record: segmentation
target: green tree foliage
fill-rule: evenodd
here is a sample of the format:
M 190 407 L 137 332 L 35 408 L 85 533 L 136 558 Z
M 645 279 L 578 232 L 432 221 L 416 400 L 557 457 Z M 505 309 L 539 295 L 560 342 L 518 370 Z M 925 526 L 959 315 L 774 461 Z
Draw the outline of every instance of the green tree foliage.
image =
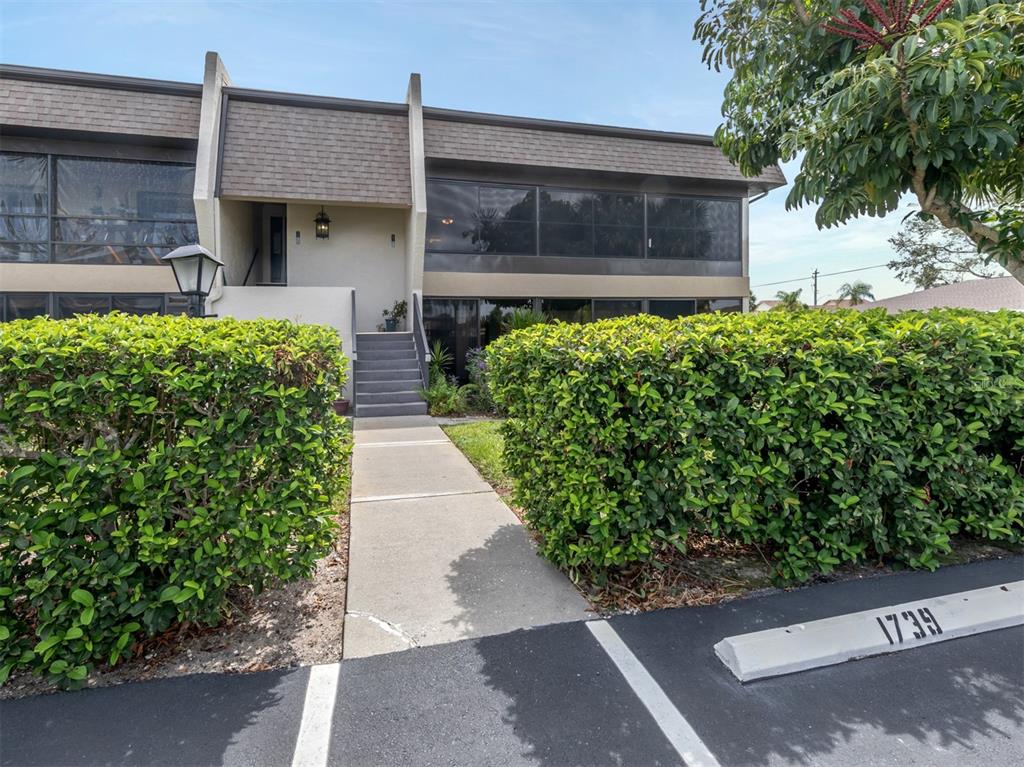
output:
M 859 305 L 867 301 L 874 301 L 875 298 L 872 292 L 872 286 L 866 282 L 860 281 L 844 283 L 840 288 L 838 297 L 842 300 L 848 300 L 851 305 Z
M 889 240 L 898 256 L 887 264 L 901 280 L 911 282 L 918 288 L 925 289 L 958 282 L 971 278 L 990 278 L 998 275 L 1001 271 L 981 253 L 970 239 L 960 231 L 945 228 L 934 219 L 924 220 L 917 216 L 906 218 L 901 230 Z
M 506 466 L 515 483 L 515 495 L 548 558 L 564 568 L 606 569 L 647 560 L 664 547 L 684 547 L 689 530 L 756 544 L 775 559 L 782 577 L 802 579 L 844 563 L 891 558 L 914 567 L 934 568 L 956 532 L 1015 542 L 1024 534 L 1024 315 L 944 310 L 896 314 L 849 311 L 702 315 L 675 321 L 636 317 L 585 324 L 539 325 L 498 339 L 488 347 L 492 392 L 509 417 L 504 428 Z
M 307 576 L 334 539 L 332 499 L 346 488 L 348 431 L 332 409 L 344 382 L 346 366 L 337 334 L 330 328 L 279 321 L 208 320 L 115 314 L 58 321 L 42 318 L 0 324 L 0 684 L 15 668 L 29 668 L 57 680 L 81 682 L 96 664 L 114 664 L 134 651 L 138 643 L 181 623 L 217 623 L 225 614 L 231 589 L 252 589 Z
M 787 201 L 788 207 L 817 204 L 817 225 L 829 228 L 861 215 L 881 216 L 896 210 L 903 194 L 913 194 L 923 216 L 964 233 L 977 247 L 1024 283 L 1024 143 L 1024 10 L 1019 2 L 976 0 L 701 0 L 703 12 L 696 25 L 695 38 L 704 44 L 704 59 L 712 68 L 729 67 L 734 73 L 726 88 L 723 107 L 724 123 L 715 134 L 718 145 L 745 173 L 754 174 L 779 161 L 804 156 Z
M 778 291 L 776 294 L 776 299 L 779 303 L 771 310 L 790 311 L 795 311 L 807 308 L 806 304 L 801 301 L 802 288 L 794 291 Z

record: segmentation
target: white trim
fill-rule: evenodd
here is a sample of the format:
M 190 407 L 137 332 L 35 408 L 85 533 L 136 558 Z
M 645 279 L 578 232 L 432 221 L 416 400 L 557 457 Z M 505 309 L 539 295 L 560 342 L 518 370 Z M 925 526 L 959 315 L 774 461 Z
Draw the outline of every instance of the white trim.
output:
M 337 692 L 340 663 L 310 667 L 300 727 L 292 759 L 292 767 L 327 767 L 334 709 Z
M 592 621 L 585 624 L 655 720 L 659 727 L 688 767 L 719 767 L 719 763 L 677 708 L 672 703 L 662 689 L 607 621 Z

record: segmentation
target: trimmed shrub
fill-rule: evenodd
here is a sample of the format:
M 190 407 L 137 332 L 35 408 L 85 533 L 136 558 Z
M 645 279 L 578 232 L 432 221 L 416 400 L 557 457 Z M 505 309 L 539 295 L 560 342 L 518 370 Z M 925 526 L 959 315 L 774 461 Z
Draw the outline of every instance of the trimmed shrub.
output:
M 278 321 L 195 320 L 182 317 L 136 317 L 114 314 L 58 321 L 42 318 L 0 325 L 0 682 L 16 667 L 32 668 L 64 682 L 84 679 L 96 663 L 117 663 L 140 640 L 184 622 L 216 623 L 224 614 L 228 591 L 239 586 L 253 589 L 309 575 L 333 540 L 332 499 L 346 485 L 347 426 L 331 409 L 344 381 L 345 362 L 336 333 L 329 328 Z
M 504 428 L 506 463 L 529 522 L 542 536 L 542 553 L 565 569 L 599 570 L 648 560 L 663 546 L 683 548 L 690 529 L 763 546 L 775 556 L 782 579 L 802 579 L 844 563 L 884 557 L 915 567 L 934 568 L 955 532 L 1019 542 L 1024 531 L 1024 314 L 957 311 L 900 314 L 808 311 L 800 313 L 710 314 L 673 321 L 639 317 L 583 325 L 563 324 L 536 326 L 499 339 L 488 347 L 493 396 L 510 417 Z

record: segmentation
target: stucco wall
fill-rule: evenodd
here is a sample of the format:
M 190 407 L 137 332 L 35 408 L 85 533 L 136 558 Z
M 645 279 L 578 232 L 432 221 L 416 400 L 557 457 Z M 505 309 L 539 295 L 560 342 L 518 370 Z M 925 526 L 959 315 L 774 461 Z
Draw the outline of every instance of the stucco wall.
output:
M 331 220 L 329 240 L 316 240 L 314 230 L 314 220 L 319 210 L 318 206 L 289 204 L 287 212 L 287 269 L 289 286 L 353 286 L 356 290 L 358 332 L 374 331 L 382 319 L 382 309 L 391 307 L 395 301 L 409 298 L 406 283 L 406 246 L 405 242 L 408 212 L 400 209 L 341 206 L 327 206 L 326 211 Z M 299 243 L 295 238 L 296 231 L 300 232 Z M 395 237 L 394 247 L 391 242 L 392 233 Z
M 424 295 L 442 297 L 501 297 L 610 298 L 738 298 L 749 294 L 749 277 L 688 277 L 640 275 L 626 276 L 543 274 L 518 274 L 446 272 L 426 272 L 424 276 Z
M 224 261 L 226 285 L 240 286 L 252 257 L 255 245 L 253 238 L 253 212 L 251 203 L 231 200 L 218 200 L 220 221 L 220 240 L 215 254 Z
M 178 293 L 178 288 L 171 268 L 167 266 L 102 264 L 98 265 L 34 263 L 30 264 L 0 263 L 0 290 L 18 292 L 87 292 L 110 293 Z
M 352 336 L 351 331 L 351 301 L 352 287 L 242 287 L 229 285 L 224 287 L 218 300 L 209 302 L 208 310 L 223 317 L 229 316 L 241 319 L 285 319 L 300 323 L 329 325 L 337 330 L 342 340 L 342 348 L 351 363 Z M 348 377 L 351 382 L 351 364 Z

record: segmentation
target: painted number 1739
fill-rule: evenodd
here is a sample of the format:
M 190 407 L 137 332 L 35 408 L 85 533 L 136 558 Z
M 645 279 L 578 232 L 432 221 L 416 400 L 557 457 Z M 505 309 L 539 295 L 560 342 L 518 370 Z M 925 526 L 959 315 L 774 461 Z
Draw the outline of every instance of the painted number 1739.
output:
M 876 620 L 890 645 L 902 644 L 905 640 L 904 629 L 909 633 L 908 639 L 920 640 L 929 635 L 942 635 L 942 629 L 929 608 L 925 607 L 876 617 Z

